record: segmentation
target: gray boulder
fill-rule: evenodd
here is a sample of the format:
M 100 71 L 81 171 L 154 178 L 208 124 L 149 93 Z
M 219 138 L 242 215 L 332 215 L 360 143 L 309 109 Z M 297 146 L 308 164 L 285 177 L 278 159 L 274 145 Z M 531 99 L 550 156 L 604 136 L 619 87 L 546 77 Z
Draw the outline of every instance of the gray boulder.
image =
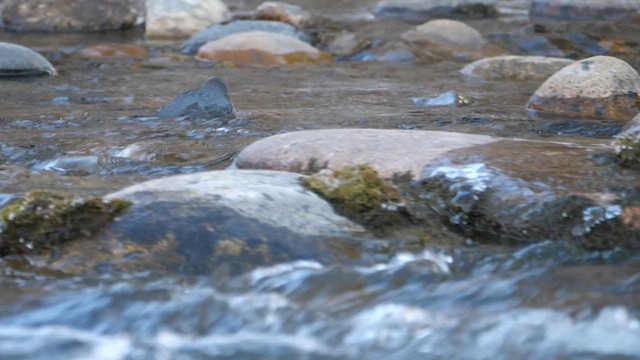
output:
M 57 73 L 52 64 L 45 57 L 30 49 L 16 44 L 0 42 L 0 76 L 45 75 L 56 75 Z
M 545 79 L 575 61 L 568 59 L 537 56 L 499 56 L 497 57 L 485 58 L 469 64 L 462 68 L 460 72 L 464 75 L 488 80 L 493 79 L 509 79 L 516 80 Z

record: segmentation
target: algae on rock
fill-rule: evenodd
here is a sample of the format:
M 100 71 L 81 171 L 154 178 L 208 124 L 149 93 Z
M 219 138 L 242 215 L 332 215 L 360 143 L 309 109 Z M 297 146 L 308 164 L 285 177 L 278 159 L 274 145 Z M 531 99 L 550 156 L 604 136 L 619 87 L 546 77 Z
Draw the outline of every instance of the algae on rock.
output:
M 24 198 L 6 207 L 0 214 L 0 256 L 27 254 L 39 254 L 71 240 L 94 235 L 101 229 L 115 218 L 125 212 L 131 203 L 121 200 L 114 200 L 106 201 L 101 198 L 92 198 L 82 199 L 67 194 L 44 190 L 35 190 L 26 194 Z
M 640 164 L 640 129 L 630 129 L 630 131 L 623 132 L 617 136 L 614 142 L 615 150 L 616 155 L 621 163 L 625 165 Z
M 324 170 L 312 176 L 301 179 L 302 186 L 318 194 L 330 202 L 338 213 L 370 226 L 377 227 L 391 223 L 395 220 L 399 220 L 397 211 L 401 198 L 400 194 L 380 177 L 378 173 L 368 165 L 349 166 L 334 171 Z

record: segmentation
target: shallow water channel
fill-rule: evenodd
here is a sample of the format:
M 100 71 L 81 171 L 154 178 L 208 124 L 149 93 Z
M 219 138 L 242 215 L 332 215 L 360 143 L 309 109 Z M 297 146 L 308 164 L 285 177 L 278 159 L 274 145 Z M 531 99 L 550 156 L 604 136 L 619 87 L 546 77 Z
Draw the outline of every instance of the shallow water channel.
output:
M 422 248 L 371 244 L 391 250 L 376 266 L 327 266 L 311 261 L 297 261 L 259 269 L 234 277 L 208 277 L 162 276 L 149 272 L 129 274 L 111 273 L 71 277 L 0 260 L 0 359 L 416 359 L 632 359 L 640 357 L 640 253 L 625 250 L 589 251 L 570 244 L 548 241 L 522 246 L 487 245 L 469 238 L 465 246 L 428 245 Z M 135 183 L 165 175 L 226 168 L 240 149 L 268 135 L 303 129 L 348 128 L 420 129 L 465 132 L 531 139 L 553 137 L 556 141 L 608 143 L 622 124 L 592 121 L 579 126 L 569 119 L 542 120 L 531 117 L 523 107 L 541 81 L 472 81 L 459 75 L 460 63 L 444 61 L 430 64 L 350 62 L 273 69 L 220 66 L 168 55 L 176 53 L 179 43 L 146 43 L 140 30 L 126 33 L 88 34 L 20 34 L 0 32 L 0 40 L 25 44 L 51 59 L 60 76 L 0 79 L 0 204 L 33 188 L 60 189 L 80 195 L 102 195 Z M 213 75 L 227 80 L 238 118 L 228 122 L 153 118 L 148 116 L 179 93 L 195 88 Z M 370 19 L 371 1 L 296 1 L 309 10 L 335 18 L 358 19 L 361 29 L 387 40 L 414 26 L 408 22 Z M 527 24 L 522 2 L 501 1 L 501 19 L 469 22 L 486 36 L 514 32 Z M 80 50 L 93 44 L 137 44 L 150 50 L 144 58 L 86 58 Z M 431 97 L 452 90 L 472 100 L 468 106 L 420 108 L 413 106 L 411 97 Z M 252 10 L 260 1 L 238 1 L 235 10 Z M 122 157 L 143 148 L 134 161 Z

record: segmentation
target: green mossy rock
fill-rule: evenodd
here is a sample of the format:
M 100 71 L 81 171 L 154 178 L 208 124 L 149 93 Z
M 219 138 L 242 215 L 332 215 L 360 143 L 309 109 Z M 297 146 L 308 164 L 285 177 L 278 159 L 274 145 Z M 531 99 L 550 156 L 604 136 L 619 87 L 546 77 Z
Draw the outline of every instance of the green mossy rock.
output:
M 375 228 L 388 225 L 398 219 L 399 214 L 396 210 L 401 200 L 400 194 L 390 185 L 384 181 L 374 169 L 367 165 L 349 166 L 336 171 L 324 170 L 310 177 L 301 179 L 302 186 L 316 193 L 331 203 L 335 210 L 340 214 L 368 226 Z
M 6 207 L 0 214 L 0 256 L 28 254 L 42 254 L 66 242 L 80 238 L 93 236 L 116 217 L 124 213 L 130 205 L 128 201 L 116 200 L 105 201 L 101 198 L 94 198 L 82 199 L 66 194 L 44 190 L 35 190 L 26 194 L 24 198 Z

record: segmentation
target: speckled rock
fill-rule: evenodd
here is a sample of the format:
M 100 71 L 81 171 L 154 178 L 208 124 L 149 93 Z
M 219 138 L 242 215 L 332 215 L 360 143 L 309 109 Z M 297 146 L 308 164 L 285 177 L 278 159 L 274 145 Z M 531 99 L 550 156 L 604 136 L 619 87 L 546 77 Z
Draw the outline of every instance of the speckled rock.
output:
M 223 1 L 219 0 L 146 0 L 146 27 L 145 36 L 149 39 L 182 39 L 187 38 L 210 25 L 223 22 L 229 20 L 231 16 L 227 7 Z
M 402 34 L 401 39 L 412 46 L 413 51 L 423 56 L 435 59 L 475 60 L 484 57 L 504 54 L 505 51 L 487 42 L 478 31 L 460 21 L 444 19 L 439 19 L 430 21 Z
M 566 141 L 561 143 L 504 139 L 497 142 L 464 148 L 448 152 L 426 166 L 419 180 L 422 191 L 419 196 L 455 230 L 476 241 L 499 243 L 525 243 L 546 239 L 556 241 L 571 241 L 592 249 L 610 249 L 617 246 L 640 249 L 640 228 L 636 227 L 633 212 L 640 204 L 640 174 L 634 170 L 617 166 L 614 162 L 603 164 L 592 160 L 594 154 L 610 151 L 607 140 L 590 140 L 572 144 Z
M 535 56 L 500 56 L 496 57 L 486 58 L 474 62 L 465 66 L 460 71 L 463 75 L 490 80 L 491 79 L 510 79 L 517 80 L 540 79 L 546 79 L 553 74 L 575 61 L 569 59 Z
M 10 43 L 0 42 L 0 77 L 4 76 L 39 75 L 56 75 L 57 73 L 54 67 L 45 57 L 30 49 L 20 45 Z
M 2 15 L 2 19 L 6 28 L 19 31 L 94 31 L 127 29 L 133 27 L 139 14 L 138 0 L 105 0 L 101 1 L 85 0 L 5 0 Z
M 374 9 L 375 14 L 381 17 L 401 18 L 411 20 L 422 20 L 430 18 L 449 17 L 491 17 L 496 15 L 495 0 L 380 0 Z
M 266 1 L 257 7 L 254 14 L 254 18 L 260 20 L 272 20 L 290 24 L 296 27 L 300 27 L 311 18 L 311 14 L 299 6 L 282 2 Z
M 269 137 L 256 142 L 243 149 L 236 157 L 234 165 L 239 168 L 268 169 L 298 172 L 316 172 L 325 168 L 336 170 L 349 166 L 368 164 L 383 177 L 390 177 L 395 173 L 411 172 L 414 176 L 419 174 L 422 169 L 430 160 L 447 151 L 472 145 L 489 143 L 499 140 L 490 136 L 432 131 L 418 131 L 363 129 L 329 129 L 325 130 L 314 130 L 286 133 Z
M 196 59 L 209 61 L 228 62 L 239 64 L 247 64 L 267 67 L 276 66 L 293 65 L 303 63 L 315 63 L 331 61 L 331 55 L 321 51 L 295 37 L 260 31 L 252 31 L 233 34 L 216 41 L 209 42 L 199 48 Z
M 239 20 L 223 25 L 213 25 L 206 28 L 193 35 L 192 37 L 181 45 L 182 52 L 186 54 L 195 54 L 202 45 L 209 42 L 218 40 L 226 36 L 242 32 L 255 31 L 261 31 L 280 34 L 284 35 L 293 36 L 303 41 L 308 42 L 310 41 L 308 36 L 302 32 L 296 30 L 292 25 L 274 21 Z
M 572 0 L 532 0 L 529 13 L 531 21 L 537 26 L 546 30 L 558 33 L 582 32 L 599 38 L 616 39 L 635 41 L 640 37 L 640 29 L 637 25 L 640 21 L 640 2 L 625 0 L 582 0 L 578 1 Z
M 640 75 L 627 63 L 616 58 L 605 56 L 597 56 L 578 61 L 565 67 L 553 75 L 541 85 L 530 99 L 527 108 L 539 112 L 581 118 L 590 118 L 620 120 L 629 120 L 638 113 L 638 95 L 640 91 Z
M 213 77 L 205 82 L 202 86 L 196 89 L 188 91 L 178 96 L 173 100 L 161 108 L 155 115 L 163 118 L 172 118 L 186 116 L 197 118 L 232 117 L 234 111 L 230 96 L 225 82 L 220 77 Z

